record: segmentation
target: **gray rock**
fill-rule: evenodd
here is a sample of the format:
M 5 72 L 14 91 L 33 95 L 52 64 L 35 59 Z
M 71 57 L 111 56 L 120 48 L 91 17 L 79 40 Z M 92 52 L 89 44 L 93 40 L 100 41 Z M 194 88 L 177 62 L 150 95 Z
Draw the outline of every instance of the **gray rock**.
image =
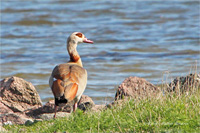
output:
M 107 107 L 106 105 L 94 105 L 91 109 L 91 111 L 95 112 L 99 112 L 104 110 L 108 108 Z
M 1 102 L 10 109 L 15 112 L 24 112 L 24 111 L 40 107 L 42 106 L 42 103 L 38 93 L 35 88 L 31 83 L 26 81 L 21 78 L 15 77 L 14 76 L 12 77 L 6 78 L 1 81 L 0 84 L 0 96 L 2 100 Z
M 54 113 L 55 109 L 54 111 L 54 104 L 55 106 L 54 100 L 51 100 L 49 101 L 43 106 L 39 108 L 31 110 L 25 114 L 31 117 L 38 118 L 40 118 L 40 115 L 45 114 L 49 114 Z M 80 100 L 78 104 L 78 108 L 85 111 L 86 109 L 90 109 L 95 105 L 91 98 L 89 96 L 83 95 L 82 95 Z M 62 112 L 71 113 L 73 108 L 72 109 L 73 103 L 74 102 L 70 102 L 70 103 L 59 105 L 58 110 L 57 108 L 57 112 Z
M 84 111 L 91 109 L 95 104 L 92 99 L 88 96 L 86 95 L 82 95 L 80 100 L 78 104 L 78 108 Z
M 123 82 L 118 88 L 115 96 L 115 100 L 122 99 L 126 98 L 124 97 L 134 98 L 138 98 L 153 97 L 159 94 L 157 93 L 160 93 L 160 89 L 154 85 L 142 78 L 136 77 L 130 77 L 126 78 Z
M 13 111 L 1 102 L 2 100 L 1 96 L 0 99 L 0 108 L 1 106 L 0 110 L 0 114 L 11 113 L 15 113 Z
M 8 125 L 17 124 L 24 124 L 28 121 L 32 121 L 33 123 L 33 119 L 28 117 L 25 115 L 21 113 L 7 113 L 5 114 L 1 114 L 0 117 L 0 124 L 2 125 L 6 125 L 10 124 Z
M 55 104 L 54 100 L 51 100 L 46 103 L 46 104 L 39 108 L 31 110 L 28 112 L 26 112 L 26 115 L 31 116 L 29 117 L 40 118 L 40 115 L 45 114 L 50 114 L 55 112 L 54 106 Z M 70 103 L 66 104 L 64 104 L 58 107 L 57 112 L 66 112 L 70 113 L 71 112 L 72 104 Z
M 200 89 L 200 73 L 198 74 L 190 74 L 184 77 L 178 77 L 173 80 L 167 87 L 167 91 L 170 92 L 182 93 L 187 92 L 194 92 L 198 89 Z
M 48 120 L 53 119 L 54 113 L 45 113 L 40 115 L 39 114 L 38 118 L 44 120 Z M 72 114 L 71 113 L 63 112 L 57 112 L 56 115 L 57 118 L 68 117 Z

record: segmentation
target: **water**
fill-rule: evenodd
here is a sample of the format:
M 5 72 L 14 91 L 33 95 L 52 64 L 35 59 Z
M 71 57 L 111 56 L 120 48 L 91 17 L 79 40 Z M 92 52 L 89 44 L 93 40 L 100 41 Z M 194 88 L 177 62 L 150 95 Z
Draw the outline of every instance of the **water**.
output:
M 72 32 L 77 31 L 84 33 L 86 37 L 94 41 L 94 44 L 83 44 L 78 46 L 78 51 L 81 56 L 84 66 L 88 72 L 88 83 L 84 94 L 88 95 L 93 98 L 96 104 L 108 103 L 113 100 L 117 86 L 127 77 L 132 76 L 142 77 L 154 84 L 161 84 L 163 77 L 167 76 L 171 77 L 182 76 L 189 74 L 196 61 L 199 68 L 200 64 L 200 45 L 199 41 L 200 25 L 199 21 L 200 19 L 200 6 L 198 1 L 103 1 L 62 1 L 64 0 L 56 1 L 52 0 L 46 1 L 32 0 L 26 1 L 22 0 L 14 1 L 10 1 L 2 0 L 1 6 L 1 79 L 14 75 L 33 83 L 40 95 L 44 104 L 48 99 L 53 99 L 53 95 L 48 85 L 48 80 L 53 68 L 58 64 L 67 62 L 69 58 L 66 48 L 66 39 Z

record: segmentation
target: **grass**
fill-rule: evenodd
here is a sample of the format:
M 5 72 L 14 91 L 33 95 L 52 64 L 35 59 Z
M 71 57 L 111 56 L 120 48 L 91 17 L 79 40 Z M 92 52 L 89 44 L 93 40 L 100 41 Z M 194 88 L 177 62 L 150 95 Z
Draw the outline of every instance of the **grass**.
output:
M 46 132 L 44 133 L 53 132 L 200 132 L 200 91 L 188 95 L 184 94 L 180 96 L 174 95 L 175 96 L 167 95 L 160 98 L 153 98 L 138 100 L 130 100 L 123 103 L 123 105 L 116 105 L 109 109 L 96 113 L 88 112 L 84 113 L 80 110 L 78 110 L 68 118 L 60 118 L 53 120 L 38 122 L 36 122 L 30 125 L 7 125 L 3 127 L 11 132 Z
M 168 88 L 165 86 L 161 86 L 161 88 L 165 93 L 165 95 L 160 96 L 152 98 L 138 99 L 130 99 L 125 101 L 120 104 L 116 104 L 110 108 L 100 112 L 85 112 L 78 110 L 74 113 L 68 118 L 58 118 L 54 120 L 42 121 L 35 122 L 31 124 L 21 125 L 4 125 L 3 127 L 9 132 L 38 132 L 42 133 L 65 132 L 124 132 L 200 132 L 200 90 L 199 85 L 194 85 L 190 84 L 192 85 L 187 86 L 189 90 L 193 90 L 188 93 L 167 93 L 164 91 Z M 182 89 L 178 87 L 179 91 Z M 187 81 L 187 85 L 190 83 Z

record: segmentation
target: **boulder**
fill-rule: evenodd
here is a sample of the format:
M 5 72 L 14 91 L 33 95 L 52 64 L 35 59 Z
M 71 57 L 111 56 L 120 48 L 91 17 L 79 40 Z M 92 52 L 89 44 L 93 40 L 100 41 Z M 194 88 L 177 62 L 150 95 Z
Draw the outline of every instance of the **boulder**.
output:
M 40 118 L 45 118 L 52 115 L 53 114 L 55 110 L 54 109 L 54 100 L 51 100 L 49 101 L 43 106 L 39 108 L 31 110 L 27 112 L 26 111 L 26 115 L 31 116 L 29 117 Z M 95 105 L 91 98 L 89 96 L 83 95 L 82 95 L 80 100 L 78 104 L 78 108 L 85 111 L 86 109 L 90 109 L 91 108 Z M 73 108 L 72 109 L 73 103 L 74 102 L 70 102 L 70 103 L 59 105 L 58 110 L 57 108 L 57 112 L 64 112 L 71 113 Z
M 107 106 L 105 105 L 94 105 L 91 109 L 91 111 L 96 112 L 102 111 L 107 109 Z
M 53 113 L 54 111 L 54 104 L 55 106 L 54 102 L 55 104 L 54 100 L 51 100 L 47 102 L 44 106 L 40 108 L 42 113 Z M 58 110 L 59 110 L 59 109 L 58 108 Z
M 42 107 L 32 111 L 31 113 L 30 111 L 28 115 L 31 115 L 32 112 L 32 116 L 36 116 L 35 118 L 44 120 L 48 120 L 53 118 L 54 114 L 54 100 L 51 100 L 48 102 Z M 82 95 L 80 101 L 79 99 L 78 108 L 84 111 L 91 110 L 95 112 L 100 111 L 101 111 L 107 107 L 104 105 L 96 105 L 90 97 L 86 95 Z M 72 102 L 65 105 L 64 104 L 59 106 L 57 111 L 56 116 L 57 118 L 62 117 L 69 117 L 71 115 L 73 103 Z
M 0 93 L 1 103 L 3 104 L 15 112 L 24 112 L 24 111 L 40 107 L 42 106 L 42 103 L 38 93 L 32 83 L 26 81 L 21 78 L 15 77 L 14 76 L 12 77 L 6 78 L 1 81 L 0 84 Z
M 0 116 L 1 114 L 10 113 L 14 113 L 11 109 L 6 106 L 1 102 L 2 100 L 0 97 L 0 108 L 1 106 L 0 111 Z
M 90 97 L 86 95 L 82 95 L 80 99 L 78 104 L 78 108 L 84 111 L 91 109 L 95 104 L 92 99 L 91 97 L 90 99 Z
M 0 117 L 0 125 L 6 125 L 10 124 L 8 125 L 17 124 L 24 124 L 28 122 L 28 123 L 33 122 L 33 119 L 30 118 L 23 114 L 18 112 L 19 113 L 11 113 L 1 114 Z
M 55 103 L 54 105 L 54 100 L 51 100 L 46 103 L 46 104 L 39 108 L 31 110 L 27 112 L 26 111 L 26 115 L 31 116 L 29 117 L 39 118 L 43 115 L 41 114 L 45 114 L 54 113 L 55 111 L 54 107 Z M 67 103 L 69 104 L 64 104 L 58 107 L 57 112 L 66 112 L 70 113 L 71 111 L 71 109 L 72 103 Z
M 142 78 L 136 77 L 129 77 L 127 78 L 123 81 L 121 85 L 119 85 L 115 96 L 115 100 L 122 99 L 129 97 L 134 98 L 141 98 L 150 97 L 154 97 L 160 93 L 160 89 L 154 85 Z
M 48 120 L 53 119 L 54 115 L 54 113 L 44 113 L 42 114 L 41 114 L 37 117 L 40 119 L 44 120 Z M 68 117 L 72 114 L 71 113 L 63 112 L 57 112 L 56 115 L 57 118 Z
M 170 92 L 182 93 L 187 92 L 194 92 L 198 89 L 200 89 L 200 73 L 198 74 L 190 74 L 184 77 L 178 77 L 173 80 L 168 86 L 167 84 L 167 91 Z

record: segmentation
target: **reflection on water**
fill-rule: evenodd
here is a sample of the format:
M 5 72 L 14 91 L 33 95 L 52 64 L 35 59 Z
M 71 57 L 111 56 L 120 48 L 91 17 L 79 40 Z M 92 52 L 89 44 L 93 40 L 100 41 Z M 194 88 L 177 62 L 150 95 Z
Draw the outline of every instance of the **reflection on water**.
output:
M 137 76 L 142 77 L 155 84 L 160 84 L 162 81 L 162 77 L 165 72 L 169 71 L 172 77 L 185 75 L 189 73 L 192 65 L 197 61 L 199 66 L 199 52 L 200 48 L 199 39 L 200 18 L 198 1 L 179 1 L 160 2 L 150 1 L 137 2 L 131 1 L 87 1 L 83 2 L 65 1 L 26 1 L 20 0 L 10 2 L 2 0 L 1 8 L 1 79 L 14 75 L 22 78 L 33 83 L 36 87 L 43 101 L 54 98 L 48 85 L 48 79 L 52 70 L 56 64 L 67 62 L 69 58 L 66 49 L 66 39 L 68 35 L 75 31 L 83 32 L 87 37 L 95 42 L 93 45 L 83 44 L 78 46 L 78 50 L 81 56 L 84 66 L 88 71 L 88 83 L 87 88 L 84 94 L 88 95 L 94 99 L 96 104 L 104 103 L 113 100 L 116 87 L 128 76 Z

